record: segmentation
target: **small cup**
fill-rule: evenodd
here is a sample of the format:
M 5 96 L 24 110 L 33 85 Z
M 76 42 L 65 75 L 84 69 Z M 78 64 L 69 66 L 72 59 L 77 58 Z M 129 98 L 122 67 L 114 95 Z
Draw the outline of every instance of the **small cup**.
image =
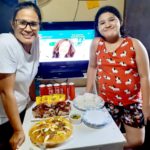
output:
M 82 122 L 82 118 L 81 114 L 77 113 L 71 113 L 69 116 L 69 118 L 72 124 L 80 124 Z

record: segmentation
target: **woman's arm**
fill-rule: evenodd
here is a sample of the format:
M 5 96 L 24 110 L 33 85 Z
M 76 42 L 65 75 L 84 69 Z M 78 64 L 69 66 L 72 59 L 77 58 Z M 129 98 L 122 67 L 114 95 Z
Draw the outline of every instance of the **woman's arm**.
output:
M 10 142 L 12 146 L 12 148 L 16 150 L 16 148 L 22 144 L 25 138 L 25 137 L 22 126 L 19 114 L 18 107 L 16 101 L 16 99 L 14 95 L 14 90 L 15 74 L 0 74 L 0 93 L 2 100 L 3 105 L 6 113 L 12 126 L 14 131 L 13 135 L 10 140 Z
M 99 39 L 100 38 L 95 38 L 92 43 L 90 50 L 90 57 L 87 73 L 87 79 L 86 92 L 92 92 L 94 84 L 95 84 L 96 76 L 97 69 L 96 58 L 97 60 L 96 56 L 96 52 Z
M 143 103 L 143 111 L 145 120 L 146 122 L 149 117 L 150 119 L 150 97 L 149 93 L 150 87 L 150 77 L 149 60 L 147 51 L 143 44 L 138 40 L 137 39 L 133 39 L 133 44 L 135 48 L 136 54 L 136 64 L 137 62 L 138 71 L 140 76 L 141 88 Z
M 35 101 L 36 97 L 36 91 L 35 87 L 36 89 L 35 84 L 35 80 L 33 80 L 31 86 L 30 84 L 29 95 L 31 100 Z

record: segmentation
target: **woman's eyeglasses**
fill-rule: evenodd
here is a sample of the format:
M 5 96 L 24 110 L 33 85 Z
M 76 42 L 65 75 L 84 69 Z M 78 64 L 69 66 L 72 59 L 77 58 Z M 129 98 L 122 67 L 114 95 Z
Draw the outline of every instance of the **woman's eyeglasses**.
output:
M 37 22 L 33 21 L 29 22 L 25 20 L 19 19 L 15 19 L 15 21 L 19 28 L 24 29 L 29 25 L 32 30 L 37 30 L 39 27 L 39 22 Z

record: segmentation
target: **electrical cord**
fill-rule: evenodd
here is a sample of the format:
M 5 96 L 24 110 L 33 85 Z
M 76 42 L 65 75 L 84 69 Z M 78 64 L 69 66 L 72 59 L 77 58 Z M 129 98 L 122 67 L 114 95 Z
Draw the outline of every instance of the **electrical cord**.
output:
M 75 21 L 77 16 L 77 14 L 79 7 L 79 1 L 81 0 L 78 0 L 77 3 L 77 4 L 74 17 L 73 16 L 73 21 Z
M 37 5 L 41 7 L 42 7 L 48 4 L 51 0 L 35 0 L 37 1 Z
M 73 16 L 73 21 L 77 20 L 76 19 L 79 7 L 79 2 L 82 1 L 90 1 L 88 0 L 77 0 L 77 4 L 74 17 Z M 92 0 L 95 1 L 102 1 L 100 0 Z

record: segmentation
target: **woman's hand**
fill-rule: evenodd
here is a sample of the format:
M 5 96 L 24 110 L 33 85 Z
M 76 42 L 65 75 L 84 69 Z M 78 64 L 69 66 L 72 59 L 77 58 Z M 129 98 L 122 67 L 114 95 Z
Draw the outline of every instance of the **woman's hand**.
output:
M 15 150 L 19 149 L 20 145 L 21 146 L 25 139 L 25 135 L 23 131 L 23 130 L 19 131 L 15 131 L 13 135 L 10 140 L 10 143 L 13 150 Z

